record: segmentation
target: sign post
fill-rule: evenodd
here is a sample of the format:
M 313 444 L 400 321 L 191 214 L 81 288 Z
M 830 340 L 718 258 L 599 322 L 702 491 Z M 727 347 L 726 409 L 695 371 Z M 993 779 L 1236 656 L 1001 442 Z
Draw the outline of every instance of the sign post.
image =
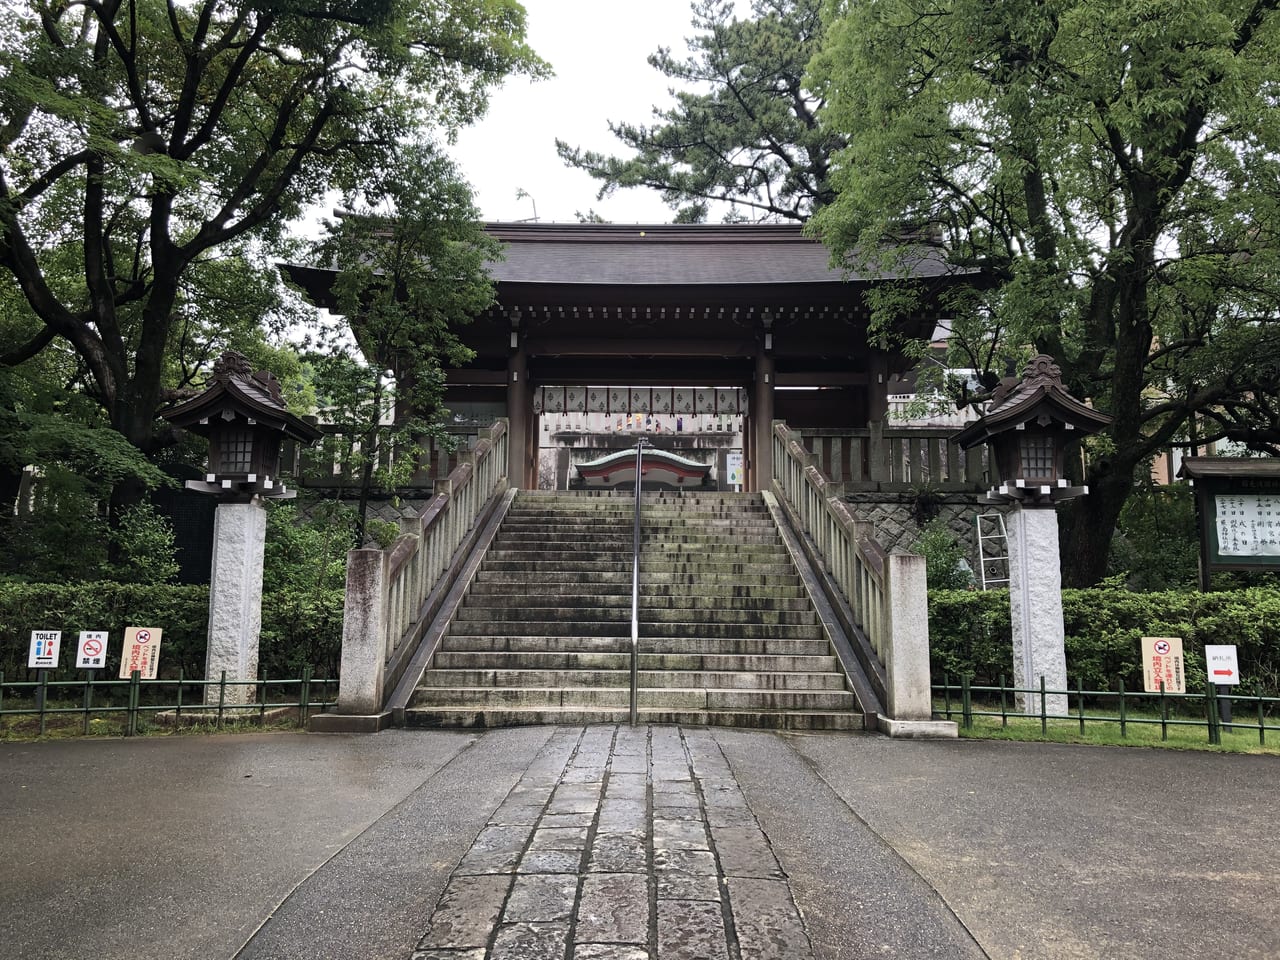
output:
M 1225 688 L 1240 684 L 1240 678 L 1236 645 L 1217 645 L 1205 644 L 1206 674 L 1220 695 L 1218 699 L 1220 716 L 1222 721 L 1229 724 L 1232 720 L 1232 701 Z
M 57 669 L 60 653 L 61 630 L 33 630 L 31 634 L 28 664 L 28 668 L 37 670 L 38 686 L 35 693 L 36 709 L 43 712 L 48 669 Z

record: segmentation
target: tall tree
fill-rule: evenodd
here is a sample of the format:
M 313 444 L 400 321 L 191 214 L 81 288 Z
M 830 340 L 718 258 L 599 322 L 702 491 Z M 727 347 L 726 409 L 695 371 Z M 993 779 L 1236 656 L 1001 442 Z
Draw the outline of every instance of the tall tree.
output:
M 1123 505 L 1153 454 L 1169 444 L 1228 439 L 1274 453 L 1280 450 L 1280 35 L 1275 0 L 1001 0 L 829 0 L 827 44 L 812 65 L 813 85 L 830 98 L 823 119 L 849 137 L 832 179 L 839 196 L 816 216 L 816 227 L 838 255 L 852 261 L 881 244 L 937 243 L 955 263 L 982 267 L 996 282 L 991 290 L 955 303 L 957 366 L 995 366 L 1033 350 L 1057 357 L 1070 388 L 1116 418 L 1108 434 L 1090 446 L 1083 473 L 1091 492 L 1064 512 L 1064 572 L 1071 583 L 1092 583 L 1103 575 L 1110 541 Z M 900 300 L 886 299 L 885 321 Z
M 732 0 L 695 0 L 692 6 L 695 35 L 687 39 L 690 55 L 682 58 L 662 47 L 647 60 L 673 82 L 674 107 L 653 109 L 656 122 L 650 126 L 610 122 L 610 129 L 634 154 L 620 158 L 556 142 L 562 160 L 601 181 L 600 198 L 626 186 L 658 189 L 680 222 L 702 222 L 708 217 L 713 203 L 729 203 L 731 219 L 802 220 L 833 196 L 828 180 L 830 155 L 844 143 L 819 125 L 817 116 L 823 101 L 804 85 L 805 67 L 816 49 L 821 30 L 820 0 L 751 0 L 752 18 L 738 20 Z
M 102 0 L 90 4 L 33 0 L 7 5 L 7 25 L 0 33 L 0 264 L 22 291 L 35 321 L 28 340 L 5 355 L 5 363 L 23 362 L 56 341 L 67 344 L 79 358 L 111 426 L 145 453 L 169 440 L 155 418 L 168 386 L 167 353 L 204 286 L 191 282 L 194 269 L 237 245 L 279 240 L 284 224 L 333 189 L 350 189 L 385 166 L 398 143 L 448 134 L 483 110 L 490 86 L 512 71 L 538 74 L 546 68 L 524 44 L 524 9 L 514 0 L 374 0 L 364 3 L 287 0 Z
M 347 317 L 365 359 L 352 358 L 346 335 L 329 342 L 329 351 L 310 355 L 331 421 L 346 427 L 359 444 L 354 463 L 361 473 L 355 535 L 358 546 L 365 538 L 367 504 L 374 485 L 395 487 L 396 475 L 415 471 L 425 443 L 447 441 L 443 426 L 444 366 L 461 366 L 474 355 L 458 336 L 458 328 L 492 304 L 496 294 L 485 263 L 500 257 L 500 244 L 484 232 L 469 189 L 450 160 L 429 149 L 402 147 L 386 177 L 367 187 L 360 198 L 347 198 L 351 212 L 329 226 L 329 236 L 318 246 L 317 255 L 340 268 L 334 286 L 335 308 Z

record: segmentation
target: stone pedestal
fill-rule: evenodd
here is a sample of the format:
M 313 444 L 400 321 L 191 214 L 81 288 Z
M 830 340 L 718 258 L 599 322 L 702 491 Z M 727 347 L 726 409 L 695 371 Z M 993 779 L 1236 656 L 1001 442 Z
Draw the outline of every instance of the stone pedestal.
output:
M 216 682 L 225 669 L 228 682 L 257 680 L 264 550 L 266 527 L 266 512 L 261 498 L 255 497 L 248 503 L 220 503 L 216 509 L 210 592 L 206 678 Z M 225 701 L 227 705 L 253 703 L 255 690 L 248 686 L 227 686 Z M 220 692 L 216 686 L 206 687 L 206 704 L 217 704 Z
M 1068 690 L 1065 655 L 1057 513 L 1053 506 L 1027 508 L 1018 503 L 1008 515 L 1008 539 L 1014 682 L 1017 689 L 1038 690 L 1043 675 L 1047 690 Z M 1047 695 L 1045 709 L 1050 716 L 1064 716 L 1069 713 L 1066 693 Z M 1041 712 L 1038 694 L 1017 695 L 1016 707 L 1031 716 Z

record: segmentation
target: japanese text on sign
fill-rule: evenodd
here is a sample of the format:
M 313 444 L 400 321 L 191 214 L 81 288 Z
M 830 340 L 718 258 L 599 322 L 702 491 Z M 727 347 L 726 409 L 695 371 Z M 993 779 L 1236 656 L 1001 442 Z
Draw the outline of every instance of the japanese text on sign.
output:
M 1142 637 L 1141 642 L 1144 682 L 1144 689 L 1148 692 L 1159 692 L 1163 681 L 1165 693 L 1186 693 L 1182 639 L 1175 637 Z
M 50 669 L 58 666 L 61 631 L 51 630 L 33 630 L 31 636 L 29 654 L 28 667 L 32 669 Z
M 128 679 L 135 670 L 140 671 L 142 679 L 155 679 L 157 674 L 159 651 L 162 632 L 160 628 L 146 628 L 128 627 L 125 632 L 124 643 L 121 656 L 120 679 Z
M 82 631 L 79 636 L 76 667 L 80 669 L 102 669 L 105 664 L 108 635 L 107 631 Z
M 1215 514 L 1219 555 L 1224 556 L 1280 556 L 1280 495 L 1268 494 L 1228 494 L 1215 496 Z

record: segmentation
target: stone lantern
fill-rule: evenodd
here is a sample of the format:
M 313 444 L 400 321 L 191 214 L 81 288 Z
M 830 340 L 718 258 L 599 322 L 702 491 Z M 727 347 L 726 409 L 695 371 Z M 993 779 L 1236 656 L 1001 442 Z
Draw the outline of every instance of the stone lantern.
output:
M 163 414 L 174 425 L 209 439 L 209 465 L 204 481 L 187 481 L 188 488 L 220 497 L 224 502 L 260 498 L 290 498 L 297 495 L 278 480 L 281 443 L 287 437 L 309 445 L 323 436 L 319 429 L 287 411 L 277 379 L 267 371 L 253 373 L 246 357 L 230 350 L 215 363 L 213 382 L 204 392 Z
M 218 497 L 211 576 L 206 678 L 215 681 L 225 670 L 227 680 L 246 684 L 257 679 L 263 563 L 266 525 L 264 498 L 282 499 L 297 496 L 278 479 L 281 443 L 287 437 L 308 445 L 321 438 L 322 431 L 287 411 L 278 382 L 268 371 L 253 373 L 245 356 L 229 351 L 215 363 L 213 382 L 203 393 L 164 413 L 172 424 L 209 438 L 209 464 L 204 481 L 187 481 L 187 488 Z M 253 686 L 228 686 L 225 702 L 229 704 L 252 702 Z M 218 689 L 206 687 L 206 702 L 217 702 Z
M 1005 378 L 991 395 L 985 415 L 951 438 L 964 449 L 987 443 L 1001 480 L 987 492 L 987 502 L 1013 504 L 1008 516 L 1009 582 L 1015 688 L 1022 691 L 1036 691 L 1043 677 L 1046 690 L 1061 691 L 1047 696 L 1044 708 L 1051 715 L 1066 715 L 1068 708 L 1059 547 L 1056 503 L 1087 494 L 1086 486 L 1072 486 L 1064 475 L 1065 450 L 1069 442 L 1101 431 L 1112 419 L 1073 397 L 1062 384 L 1060 370 L 1049 356 L 1039 354 L 1030 361 L 1021 378 Z M 1039 695 L 1026 692 L 1017 694 L 1018 705 L 1027 713 L 1039 713 Z

